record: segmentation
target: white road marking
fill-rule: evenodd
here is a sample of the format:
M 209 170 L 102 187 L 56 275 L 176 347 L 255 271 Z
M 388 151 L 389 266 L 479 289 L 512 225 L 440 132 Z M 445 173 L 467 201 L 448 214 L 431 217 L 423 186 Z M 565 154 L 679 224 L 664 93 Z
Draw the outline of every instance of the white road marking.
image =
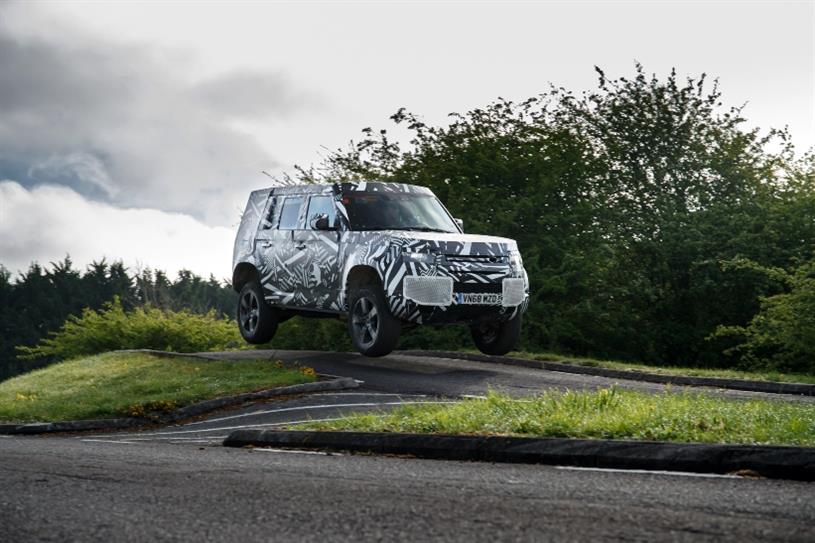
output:
M 185 434 L 205 434 L 249 428 L 263 428 L 302 424 L 312 422 L 324 422 L 340 420 L 341 417 L 319 419 L 305 419 L 272 423 L 250 424 L 222 427 L 181 430 L 119 434 L 119 438 L 131 441 L 121 441 L 121 443 L 131 443 L 142 441 L 195 439 L 203 438 L 206 436 L 196 436 L 191 438 L 173 437 Z M 405 402 L 359 403 L 333 404 L 325 404 L 313 406 L 305 406 L 258 411 L 250 413 L 195 422 L 179 427 L 184 428 L 189 426 L 234 419 L 263 414 L 294 411 L 332 408 L 341 407 L 370 407 L 394 405 L 419 404 L 452 404 L 456 401 L 409 401 Z M 226 435 L 208 436 L 208 440 L 225 439 Z M 84 440 L 89 441 L 118 442 L 114 440 Z
M 340 397 L 351 396 L 385 396 L 408 397 L 428 397 L 428 394 L 411 394 L 389 393 L 367 392 L 338 392 L 334 393 L 330 392 L 323 392 L 310 395 L 309 397 L 336 396 Z
M 281 453 L 302 454 L 313 455 L 336 456 L 343 456 L 342 454 L 330 452 L 317 451 L 313 451 L 290 449 L 282 449 L 268 448 L 262 447 L 264 448 L 256 448 L 251 450 L 255 451 L 259 451 Z
M 295 421 L 289 421 L 273 423 L 258 424 L 254 424 L 194 430 L 184 430 L 164 432 L 143 433 L 135 434 L 129 434 L 122 436 L 125 440 L 131 438 L 135 440 L 140 437 L 151 436 L 161 436 L 165 435 L 169 436 L 181 434 L 196 434 L 248 428 L 260 428 L 289 425 L 300 424 L 312 422 L 322 422 L 340 420 L 340 416 L 335 418 L 317 419 L 307 419 Z
M 97 442 L 108 443 L 129 444 L 137 444 L 133 441 L 112 440 L 102 439 L 81 439 L 81 441 L 86 442 Z
M 721 478 L 740 479 L 743 478 L 737 475 L 706 473 L 699 473 L 679 471 L 657 470 L 631 469 L 604 468 L 588 467 L 566 466 L 555 466 L 556 469 L 576 471 L 589 471 L 598 472 L 621 473 L 648 474 L 664 475 L 690 477 L 711 478 Z
M 185 437 L 171 436 L 133 437 L 124 438 L 130 441 L 136 442 L 143 441 L 145 442 L 150 441 L 164 440 L 181 441 L 187 441 L 191 442 L 200 441 L 211 441 L 219 439 L 224 439 L 227 435 L 223 435 L 219 436 L 199 436 Z
M 184 426 L 191 426 L 236 419 L 268 414 L 294 411 L 322 409 L 345 407 L 369 407 L 426 403 L 455 403 L 452 401 L 405 401 L 407 402 L 357 403 L 323 404 L 283 408 L 267 410 L 262 410 L 224 417 L 203 420 L 187 424 Z

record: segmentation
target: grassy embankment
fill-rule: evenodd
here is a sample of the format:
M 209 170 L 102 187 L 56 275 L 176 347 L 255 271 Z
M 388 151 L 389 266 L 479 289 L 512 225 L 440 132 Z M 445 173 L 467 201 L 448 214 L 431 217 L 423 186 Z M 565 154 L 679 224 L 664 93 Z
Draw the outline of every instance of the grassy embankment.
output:
M 196 402 L 221 396 L 313 381 L 317 378 L 311 368 L 285 368 L 280 364 L 262 360 L 234 361 L 215 361 L 192 358 L 163 358 L 141 353 L 105 353 L 62 362 L 8 380 L 0 383 L 0 420 L 21 422 L 88 419 L 124 416 L 141 416 L 164 412 Z
M 592 392 L 578 391 L 548 391 L 535 398 L 518 399 L 492 392 L 486 399 L 467 399 L 451 404 L 415 404 L 402 406 L 388 413 L 351 415 L 335 421 L 313 422 L 295 428 L 304 429 L 388 432 L 498 435 L 512 435 L 516 436 L 656 440 L 660 441 L 815 446 L 815 405 L 759 400 L 729 400 L 696 393 L 677 393 L 649 394 L 609 388 Z
M 715 369 L 681 366 L 663 366 L 579 357 L 573 357 L 552 353 L 512 352 L 507 356 L 544 361 L 550 361 L 582 366 L 606 368 L 627 371 L 636 371 L 666 375 L 725 378 L 768 381 L 815 384 L 815 375 L 798 373 L 786 373 L 775 371 L 747 371 L 731 369 Z

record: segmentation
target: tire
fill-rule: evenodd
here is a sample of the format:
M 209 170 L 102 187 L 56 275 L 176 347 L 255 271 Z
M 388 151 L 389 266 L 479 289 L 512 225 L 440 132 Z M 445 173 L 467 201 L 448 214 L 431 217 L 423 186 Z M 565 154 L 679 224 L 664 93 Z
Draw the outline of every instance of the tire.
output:
M 391 314 L 386 302 L 381 286 L 368 284 L 358 287 L 351 291 L 349 298 L 348 329 L 354 347 L 362 354 L 369 357 L 380 357 L 389 354 L 397 345 L 401 331 L 401 322 Z
M 237 309 L 237 317 L 238 325 L 241 335 L 250 344 L 261 344 L 269 342 L 274 336 L 277 330 L 279 318 L 276 311 L 265 302 L 261 287 L 257 281 L 250 281 L 244 285 L 240 292 Z
M 519 312 L 517 316 L 505 322 L 488 321 L 475 326 L 471 328 L 472 337 L 477 348 L 483 353 L 489 355 L 504 355 L 513 350 L 518 343 L 520 337 L 522 321 L 522 316 Z

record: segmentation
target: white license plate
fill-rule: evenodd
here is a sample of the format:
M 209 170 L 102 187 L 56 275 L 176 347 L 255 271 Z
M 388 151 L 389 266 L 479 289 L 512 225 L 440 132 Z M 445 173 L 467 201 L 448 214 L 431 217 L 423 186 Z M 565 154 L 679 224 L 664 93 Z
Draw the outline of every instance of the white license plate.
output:
M 494 293 L 456 293 L 457 303 L 463 305 L 497 305 L 501 303 L 501 295 Z

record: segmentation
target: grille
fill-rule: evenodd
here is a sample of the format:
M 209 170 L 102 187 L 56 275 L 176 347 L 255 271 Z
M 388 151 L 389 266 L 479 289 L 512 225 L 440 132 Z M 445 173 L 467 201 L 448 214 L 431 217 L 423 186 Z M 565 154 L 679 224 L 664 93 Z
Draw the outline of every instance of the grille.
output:
M 494 255 L 461 255 L 449 254 L 445 256 L 447 263 L 483 263 L 496 264 L 505 262 L 506 257 Z
M 469 283 L 455 282 L 454 291 L 458 293 L 492 293 L 497 294 L 503 292 L 501 282 L 485 283 L 475 283 L 473 282 Z
M 502 299 L 503 299 L 502 304 L 505 307 L 513 307 L 522 303 L 525 297 L 524 280 L 521 278 L 507 278 L 503 280 Z
M 405 297 L 421 305 L 442 306 L 447 306 L 452 304 L 453 279 L 449 277 L 427 277 L 411 276 L 405 278 L 403 284 L 403 293 Z

